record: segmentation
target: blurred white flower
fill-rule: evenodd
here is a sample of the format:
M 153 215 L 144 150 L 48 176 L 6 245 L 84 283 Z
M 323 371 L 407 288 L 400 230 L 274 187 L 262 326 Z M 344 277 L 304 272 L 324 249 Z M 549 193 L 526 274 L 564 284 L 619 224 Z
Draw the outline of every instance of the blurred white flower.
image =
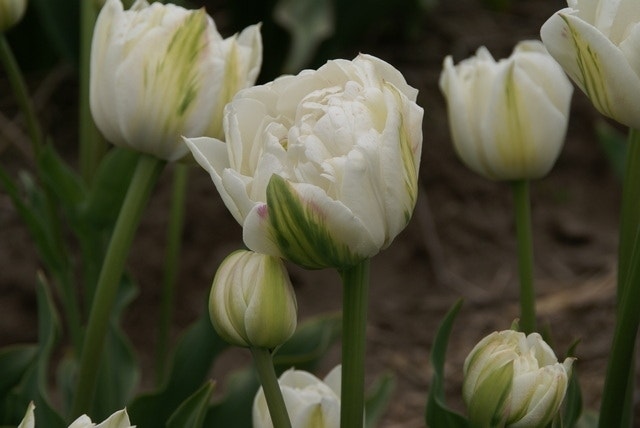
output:
M 0 0 L 0 32 L 4 32 L 19 23 L 24 15 L 27 5 L 27 0 Z
M 299 370 L 289 369 L 280 376 L 279 383 L 290 419 L 293 428 L 340 428 L 340 399 L 341 377 L 341 366 L 337 365 L 322 381 L 309 372 Z M 259 388 L 253 403 L 253 428 L 273 428 L 263 389 Z
M 568 7 L 557 12 L 548 19 L 541 28 L 541 38 L 550 53 L 562 66 L 566 72 L 576 84 L 590 99 L 593 104 L 602 114 L 628 126 L 640 129 L 640 3 L 636 0 L 567 0 Z
M 134 428 L 136 427 L 131 425 L 125 408 L 114 413 L 103 422 L 97 425 L 93 423 L 89 417 L 84 414 L 71 423 L 68 428 Z M 35 406 L 32 401 L 28 406 L 27 411 L 24 418 L 18 427 L 19 428 L 35 428 L 35 418 L 34 414 Z
M 295 76 L 284 76 L 270 83 L 241 91 L 226 108 L 224 118 L 226 142 L 208 138 L 186 139 L 197 161 L 208 171 L 229 210 L 243 227 L 244 242 L 252 250 L 286 258 L 307 268 L 338 267 L 352 266 L 386 248 L 408 223 L 416 203 L 418 174 L 422 143 L 422 109 L 415 102 L 418 91 L 408 85 L 400 72 L 387 63 L 375 57 L 361 54 L 352 61 L 333 59 L 317 70 L 306 70 Z
M 572 86 L 562 69 L 546 51 L 541 42 L 532 40 L 518 43 L 510 57 L 496 62 L 487 49 L 481 46 L 475 55 L 454 66 L 451 56 L 446 57 L 440 80 L 440 87 L 446 99 L 452 139 L 457 153 L 463 162 L 472 170 L 490 179 L 501 180 L 534 179 L 546 175 L 554 164 L 563 146 L 567 128 L 571 97 L 573 90 Z
M 189 152 L 180 136 L 208 136 L 222 138 L 222 112 L 224 106 L 238 90 L 253 84 L 258 74 L 262 58 L 262 44 L 258 25 L 248 27 L 239 35 L 224 39 L 218 33 L 214 22 L 203 10 L 188 10 L 175 5 L 156 2 L 150 5 L 145 0 L 137 0 L 130 10 L 124 10 L 120 0 L 108 0 L 102 9 L 95 25 L 91 56 L 90 107 L 96 124 L 107 140 L 116 145 L 128 147 L 170 161 L 179 159 Z

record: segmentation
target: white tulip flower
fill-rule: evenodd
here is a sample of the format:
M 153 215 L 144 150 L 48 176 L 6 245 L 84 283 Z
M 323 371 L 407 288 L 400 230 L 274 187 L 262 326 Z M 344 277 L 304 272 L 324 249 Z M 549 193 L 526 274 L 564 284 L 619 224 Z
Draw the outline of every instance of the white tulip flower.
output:
M 11 28 L 21 21 L 26 10 L 27 4 L 27 0 L 0 0 L 0 32 L 4 32 Z
M 337 365 L 322 381 L 312 374 L 305 371 L 290 369 L 284 372 L 279 379 L 279 384 L 291 423 L 292 428 L 340 428 L 340 410 L 341 366 Z M 260 388 L 255 396 L 252 415 L 253 419 L 253 428 L 273 428 L 263 389 Z
M 547 52 L 541 42 L 532 40 L 519 43 L 509 58 L 496 61 L 485 47 L 480 47 L 475 55 L 454 66 L 451 56 L 446 57 L 439 84 L 447 102 L 450 130 L 455 149 L 462 161 L 472 170 L 490 179 L 497 180 L 514 180 L 539 178 L 547 174 L 555 162 L 563 146 L 567 128 L 573 87 L 561 68 Z
M 210 174 L 227 207 L 243 227 L 244 242 L 252 250 L 286 258 L 306 268 L 345 267 L 354 265 L 386 248 L 409 222 L 417 197 L 419 164 L 421 155 L 423 110 L 415 102 L 418 91 L 408 85 L 400 72 L 387 63 L 375 57 L 361 54 L 353 60 L 332 60 L 317 70 L 306 70 L 294 76 L 284 76 L 270 83 L 242 90 L 225 109 L 224 124 L 226 143 L 212 138 L 195 138 L 186 140 L 195 158 Z
M 68 428 L 134 428 L 136 427 L 131 425 L 129 419 L 126 409 L 124 409 L 114 413 L 103 422 L 97 425 L 91 421 L 91 419 L 86 415 L 81 416 L 71 423 Z M 19 428 L 35 428 L 35 416 L 34 414 L 35 406 L 33 402 L 31 402 L 28 407 L 24 418 L 18 427 Z
M 541 28 L 541 38 L 550 53 L 562 66 L 566 72 L 576 84 L 589 98 L 598 111 L 604 115 L 630 127 L 640 129 L 640 3 L 636 0 L 567 0 L 568 7 L 557 12 L 548 19 Z
M 232 253 L 222 262 L 214 278 L 209 301 L 209 311 L 212 323 L 219 335 L 227 341 L 238 346 L 267 348 L 272 349 L 286 342 L 294 334 L 297 323 L 297 305 L 294 291 L 285 266 L 280 258 L 244 250 L 240 250 Z
M 254 84 L 263 58 L 259 25 L 249 26 L 239 35 L 224 39 L 218 33 L 214 22 L 203 10 L 188 10 L 175 5 L 156 2 L 150 5 L 145 0 L 137 0 L 130 10 L 124 10 L 120 0 L 108 0 L 102 8 L 95 26 L 91 52 L 90 107 L 97 126 L 107 140 L 116 145 L 128 147 L 170 161 L 178 160 L 189 152 L 180 136 L 208 136 L 222 138 L 222 112 L 224 106 L 238 90 Z
M 469 409 L 469 419 L 473 426 L 509 427 L 513 428 L 544 427 L 553 420 L 565 396 L 574 358 L 567 358 L 563 363 L 559 363 L 553 351 L 537 332 L 527 335 L 510 329 L 488 335 L 477 344 L 466 358 L 464 365 L 463 398 Z

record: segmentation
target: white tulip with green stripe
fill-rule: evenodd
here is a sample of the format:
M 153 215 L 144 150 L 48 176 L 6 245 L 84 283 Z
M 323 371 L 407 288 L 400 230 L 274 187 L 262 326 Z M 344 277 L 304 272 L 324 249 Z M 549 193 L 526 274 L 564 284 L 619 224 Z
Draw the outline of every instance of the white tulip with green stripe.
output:
M 195 158 L 210 174 L 227 207 L 243 227 L 244 242 L 252 250 L 286 258 L 306 268 L 349 267 L 373 256 L 389 245 L 408 223 L 416 203 L 422 140 L 422 108 L 416 104 L 417 90 L 409 86 L 400 72 L 389 64 L 373 56 L 361 54 L 353 60 L 332 60 L 317 70 L 306 70 L 294 76 L 284 76 L 270 83 L 241 91 L 225 109 L 224 124 L 226 143 L 213 138 L 192 138 L 186 140 Z
M 124 10 L 120 0 L 108 0 L 102 9 L 95 26 L 91 53 L 90 104 L 95 123 L 106 139 L 116 145 L 124 146 L 170 161 L 178 160 L 189 152 L 180 136 L 208 136 L 222 138 L 222 114 L 224 106 L 238 91 L 255 83 L 262 62 L 262 44 L 258 25 L 248 27 L 238 35 L 225 39 L 218 33 L 214 22 L 203 9 L 190 10 L 171 4 L 154 3 L 150 5 L 145 0 L 137 0 L 130 10 Z
M 551 16 L 543 25 L 540 32 L 542 40 L 549 52 L 561 65 L 574 82 L 589 98 L 599 112 L 629 127 L 640 129 L 640 5 L 637 0 L 567 0 L 568 6 Z

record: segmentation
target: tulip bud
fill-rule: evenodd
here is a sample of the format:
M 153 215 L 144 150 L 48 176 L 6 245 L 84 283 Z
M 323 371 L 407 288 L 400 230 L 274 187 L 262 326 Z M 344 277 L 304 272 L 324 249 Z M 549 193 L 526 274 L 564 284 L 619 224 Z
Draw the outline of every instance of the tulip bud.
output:
M 285 266 L 280 258 L 244 250 L 239 250 L 229 255 L 221 264 L 214 278 L 209 301 L 209 312 L 213 326 L 223 339 L 233 344 L 246 347 L 259 347 L 272 349 L 288 340 L 295 331 L 297 322 L 297 305 L 294 292 Z
M 509 330 L 489 334 L 476 345 L 465 360 L 464 368 L 463 397 L 469 409 L 469 418 L 472 426 L 511 427 L 542 427 L 550 423 L 555 416 L 565 396 L 574 358 L 568 358 L 561 364 L 557 359 L 553 351 L 543 340 L 539 334 L 533 333 L 527 336 L 523 333 Z
M 490 179 L 499 180 L 514 180 L 539 178 L 547 174 L 555 162 L 563 145 L 567 128 L 571 97 L 573 87 L 561 68 L 538 41 L 526 41 L 518 44 L 509 58 L 496 62 L 486 48 L 481 47 L 474 56 L 463 61 L 454 67 L 451 55 L 446 58 L 440 80 L 440 87 L 446 99 L 452 139 L 457 153 L 463 162 L 472 170 Z
M 107 140 L 116 145 L 123 146 L 170 161 L 181 159 L 188 151 L 182 140 L 182 136 L 206 136 L 222 138 L 222 109 L 238 90 L 254 84 L 263 57 L 259 25 L 250 26 L 239 35 L 224 39 L 218 33 L 214 22 L 203 10 L 188 10 L 175 5 L 156 2 L 150 5 L 144 0 L 137 0 L 131 8 L 125 11 L 120 0 L 107 0 L 102 8 L 95 26 L 91 52 L 90 95 L 90 108 L 97 126 Z
M 290 369 L 284 372 L 279 379 L 280 386 L 292 427 L 339 428 L 340 424 L 340 411 L 341 365 L 334 368 L 322 381 L 312 374 L 305 371 Z M 273 428 L 263 389 L 261 387 L 255 396 L 252 415 L 254 428 Z
M 0 32 L 4 32 L 6 31 L 18 23 L 24 15 L 27 5 L 27 0 L 0 0 Z
M 638 59 L 638 44 L 640 33 L 640 1 L 568 0 L 568 7 L 557 12 L 548 19 L 541 28 L 540 34 L 543 42 L 550 53 L 561 65 L 574 82 L 589 98 L 597 110 L 604 115 L 632 128 L 640 129 L 640 63 Z

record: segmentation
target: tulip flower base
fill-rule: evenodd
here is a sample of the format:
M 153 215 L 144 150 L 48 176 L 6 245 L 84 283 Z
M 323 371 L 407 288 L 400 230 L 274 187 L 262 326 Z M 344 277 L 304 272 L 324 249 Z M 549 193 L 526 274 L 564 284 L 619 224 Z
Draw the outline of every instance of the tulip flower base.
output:
M 508 55 L 515 43 L 525 37 L 535 37 L 541 24 L 558 8 L 558 2 L 542 0 L 535 2 L 513 2 L 510 11 L 496 13 L 482 7 L 479 1 L 441 2 L 410 44 L 395 34 L 374 39 L 375 43 L 358 42 L 342 57 L 353 58 L 358 51 L 374 54 L 393 63 L 420 92 L 419 103 L 425 108 L 423 161 L 420 173 L 423 194 L 406 230 L 371 261 L 365 376 L 365 385 L 370 385 L 378 374 L 389 372 L 396 376 L 396 390 L 379 426 L 424 426 L 423 412 L 431 378 L 429 355 L 437 328 L 448 309 L 460 298 L 465 299 L 450 336 L 445 373 L 447 403 L 459 413 L 466 412 L 460 395 L 463 361 L 475 343 L 494 330 L 505 330 L 519 313 L 512 199 L 506 186 L 477 178 L 454 155 L 446 122 L 446 113 L 436 81 L 444 57 L 452 53 L 456 62 L 485 44 L 498 58 Z M 583 96 L 575 97 L 566 145 L 554 170 L 545 178 L 531 183 L 531 215 L 534 239 L 538 326 L 549 326 L 558 358 L 562 358 L 574 339 L 580 339 L 575 366 L 579 372 L 586 408 L 598 410 L 614 322 L 616 253 L 621 187 L 601 148 L 595 130 L 597 114 Z M 229 252 L 242 247 L 242 231 L 217 194 L 207 173 L 193 168 L 189 173 L 180 267 L 177 275 L 170 343 L 202 312 L 216 268 Z M 159 298 L 171 188 L 170 164 L 151 198 L 130 252 L 129 273 L 139 287 L 138 295 L 125 311 L 124 328 L 143 363 L 142 388 L 148 389 L 154 384 L 154 354 L 159 306 Z M 35 273 L 40 265 L 28 233 L 3 186 L 0 194 L 0 346 L 36 341 Z M 309 271 L 288 265 L 299 306 L 300 322 L 313 315 L 341 309 L 342 281 L 334 270 Z M 54 84 L 37 107 L 64 158 L 74 162 L 77 154 L 67 137 L 76 131 L 73 123 L 67 121 L 73 114 L 76 86 L 71 75 L 57 81 L 53 70 L 48 81 Z M 14 126 L 21 126 L 5 75 L 0 73 L 0 112 L 10 125 L 0 125 L 0 164 L 13 178 L 30 165 L 18 149 L 6 144 Z M 250 352 L 237 348 L 222 355 L 210 375 L 217 380 L 216 393 L 224 390 L 230 371 L 250 364 Z M 321 379 L 341 360 L 337 344 L 314 372 Z M 27 73 L 29 88 L 39 88 L 42 74 Z M 17 133 L 17 141 L 26 141 Z

